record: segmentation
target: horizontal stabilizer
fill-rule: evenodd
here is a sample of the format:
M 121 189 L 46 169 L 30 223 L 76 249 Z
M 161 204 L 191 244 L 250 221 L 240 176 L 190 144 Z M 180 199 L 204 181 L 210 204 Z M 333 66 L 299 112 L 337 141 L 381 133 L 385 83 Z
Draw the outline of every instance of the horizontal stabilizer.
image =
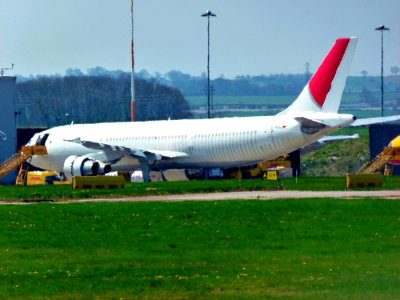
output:
M 353 126 L 352 127 L 362 126 L 381 123 L 391 122 L 395 121 L 400 120 L 400 115 L 396 115 L 394 116 L 382 117 L 366 118 L 362 119 L 358 119 L 349 126 Z
M 351 135 L 344 135 L 326 136 L 317 141 L 320 142 L 324 143 L 328 142 L 332 142 L 340 140 L 351 139 L 358 139 L 360 137 L 358 133 Z

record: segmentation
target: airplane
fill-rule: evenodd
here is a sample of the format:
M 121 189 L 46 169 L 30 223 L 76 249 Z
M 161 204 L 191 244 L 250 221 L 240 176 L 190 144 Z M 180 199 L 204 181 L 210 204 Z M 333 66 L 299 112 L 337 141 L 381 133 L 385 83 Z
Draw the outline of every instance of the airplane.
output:
M 224 168 L 246 166 L 262 161 L 270 160 L 316 142 L 323 138 L 327 140 L 329 135 L 341 128 L 357 123 L 356 116 L 349 114 L 339 114 L 338 111 L 355 47 L 358 38 L 338 38 L 317 70 L 298 97 L 288 108 L 274 116 L 243 117 L 204 119 L 171 120 L 138 122 L 122 122 L 66 125 L 49 129 L 34 135 L 27 145 L 43 145 L 47 147 L 48 155 L 34 155 L 29 163 L 38 168 L 64 173 L 69 180 L 74 176 L 85 176 L 100 175 L 113 171 L 125 171 L 142 170 L 144 181 L 149 181 L 149 171 L 153 169 L 160 170 L 174 168 Z M 400 119 L 400 116 L 394 117 L 369 118 L 365 123 L 371 124 Z

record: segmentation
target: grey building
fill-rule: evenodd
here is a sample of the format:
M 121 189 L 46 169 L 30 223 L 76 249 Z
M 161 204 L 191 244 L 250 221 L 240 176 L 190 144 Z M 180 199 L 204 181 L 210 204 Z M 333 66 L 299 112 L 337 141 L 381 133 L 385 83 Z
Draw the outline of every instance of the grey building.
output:
M 0 76 L 0 162 L 3 162 L 17 152 L 17 140 L 16 117 L 16 106 L 15 102 L 16 92 L 16 77 L 6 76 Z M 17 171 L 13 171 L 13 172 L 0 180 L 0 184 L 14 184 L 17 175 Z

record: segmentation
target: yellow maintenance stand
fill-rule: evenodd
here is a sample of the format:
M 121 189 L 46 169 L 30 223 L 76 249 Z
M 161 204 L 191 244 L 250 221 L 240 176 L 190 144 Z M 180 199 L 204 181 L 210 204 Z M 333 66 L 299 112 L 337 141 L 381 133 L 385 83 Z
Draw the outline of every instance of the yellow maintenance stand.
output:
M 400 136 L 398 136 L 390 142 L 388 146 L 384 148 L 382 152 L 378 154 L 375 158 L 367 162 L 358 170 L 357 174 L 347 174 L 346 179 L 346 184 L 347 188 L 358 187 L 368 187 L 383 186 L 383 177 L 380 171 L 384 169 L 383 175 L 388 176 L 392 175 L 394 165 L 400 165 Z
M 379 172 L 384 167 L 384 175 L 392 175 L 393 169 L 393 165 L 400 165 L 400 136 L 398 136 L 391 141 L 387 147 L 385 147 L 383 151 L 379 154 L 372 160 L 365 163 L 360 169 L 357 173 L 366 174 L 371 174 Z
M 15 154 L 7 160 L 4 163 L 0 164 L 0 178 L 4 177 L 19 167 L 25 162 L 29 160 L 33 155 L 47 155 L 47 150 L 45 146 L 23 146 L 19 152 Z M 16 185 L 23 185 L 26 177 L 27 168 L 21 168 L 17 178 Z

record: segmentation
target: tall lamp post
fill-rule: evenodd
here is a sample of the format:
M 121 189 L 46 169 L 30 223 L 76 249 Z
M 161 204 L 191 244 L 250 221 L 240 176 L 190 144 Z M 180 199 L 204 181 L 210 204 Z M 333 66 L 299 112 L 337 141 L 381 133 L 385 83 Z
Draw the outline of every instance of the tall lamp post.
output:
M 380 26 L 374 29 L 380 31 L 381 31 L 381 116 L 383 116 L 384 102 L 384 86 L 383 69 L 383 59 L 384 55 L 383 46 L 383 32 L 386 31 L 391 30 L 383 25 Z
M 207 114 L 209 119 L 211 117 L 210 102 L 211 95 L 210 78 L 210 17 L 216 17 L 216 14 L 215 14 L 208 10 L 208 11 L 200 15 L 203 17 L 207 17 L 208 21 L 207 34 L 208 32 L 208 47 L 207 66 L 207 71 L 208 75 L 207 80 L 207 101 L 208 107 Z

